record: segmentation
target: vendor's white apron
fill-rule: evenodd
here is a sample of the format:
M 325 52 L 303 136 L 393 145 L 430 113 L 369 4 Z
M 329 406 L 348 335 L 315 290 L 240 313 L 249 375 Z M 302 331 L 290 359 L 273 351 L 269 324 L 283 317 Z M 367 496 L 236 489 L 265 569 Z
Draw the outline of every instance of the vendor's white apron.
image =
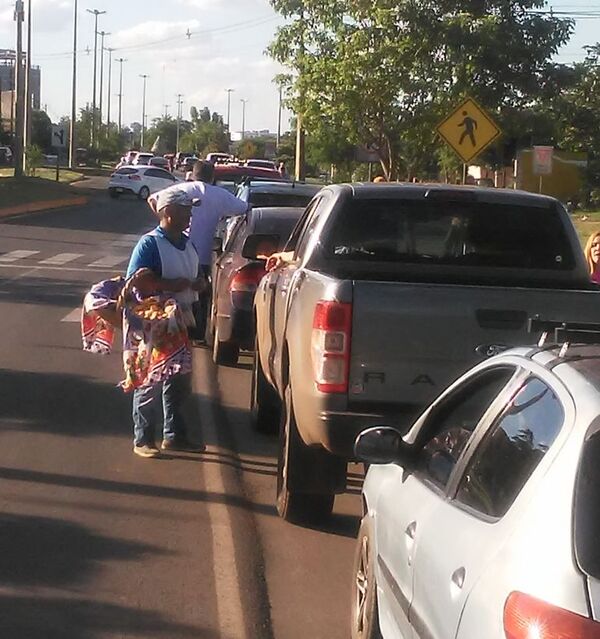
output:
M 188 239 L 184 250 L 179 249 L 155 230 L 150 233 L 156 241 L 161 261 L 163 279 L 172 279 L 183 278 L 193 281 L 198 278 L 199 262 L 197 253 L 192 243 Z M 195 325 L 192 309 L 192 303 L 198 300 L 198 292 L 187 289 L 180 292 L 172 293 L 172 297 L 177 301 L 180 306 L 186 325 L 191 326 Z

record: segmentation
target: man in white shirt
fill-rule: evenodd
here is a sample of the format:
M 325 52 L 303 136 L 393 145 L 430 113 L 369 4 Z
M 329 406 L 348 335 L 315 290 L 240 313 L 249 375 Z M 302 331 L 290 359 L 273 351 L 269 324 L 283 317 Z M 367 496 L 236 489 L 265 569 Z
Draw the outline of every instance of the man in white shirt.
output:
M 233 195 L 225 189 L 214 185 L 214 165 L 210 162 L 199 160 L 193 167 L 193 181 L 187 181 L 168 188 L 185 191 L 191 199 L 200 201 L 192 208 L 192 217 L 189 232 L 190 240 L 198 253 L 200 268 L 206 277 L 210 275 L 213 247 L 213 241 L 218 223 L 224 217 L 239 215 L 243 215 L 249 208 L 248 204 Z M 204 339 L 210 292 L 209 288 L 206 293 L 202 294 L 199 301 L 194 308 L 196 324 L 192 337 L 198 340 Z M 155 193 L 148 200 L 149 205 L 156 212 L 156 204 L 157 194 Z

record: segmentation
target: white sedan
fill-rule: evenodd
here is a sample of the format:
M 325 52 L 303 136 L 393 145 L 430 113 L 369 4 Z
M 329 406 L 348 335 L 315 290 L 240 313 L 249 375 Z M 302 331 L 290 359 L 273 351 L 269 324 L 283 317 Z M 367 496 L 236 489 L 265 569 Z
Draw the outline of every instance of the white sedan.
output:
M 358 436 L 355 448 L 357 458 L 370 464 L 363 490 L 364 515 L 358 537 L 354 570 L 352 613 L 352 638 L 359 639 L 590 639 L 600 637 L 600 373 L 600 346 L 571 346 L 565 351 L 555 344 L 542 347 L 513 349 L 488 360 L 461 377 L 427 409 L 404 436 L 388 425 L 369 429 Z M 565 343 L 577 341 L 577 336 L 565 330 Z
M 141 200 L 146 200 L 151 194 L 173 185 L 181 180 L 167 171 L 158 167 L 146 166 L 125 166 L 118 169 L 111 175 L 108 187 L 110 197 L 117 198 L 121 195 L 127 193 L 137 195 Z

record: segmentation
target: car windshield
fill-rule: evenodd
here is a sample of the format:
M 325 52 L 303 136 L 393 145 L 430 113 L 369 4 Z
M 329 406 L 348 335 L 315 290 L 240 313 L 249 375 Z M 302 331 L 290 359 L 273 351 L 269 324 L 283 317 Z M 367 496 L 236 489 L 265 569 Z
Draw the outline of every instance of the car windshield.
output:
M 516 205 L 512 203 L 452 202 L 440 200 L 432 201 L 392 199 L 354 200 L 336 226 L 325 249 L 326 258 L 384 262 L 422 263 L 558 270 L 573 269 L 574 257 L 557 209 L 553 207 L 543 208 Z

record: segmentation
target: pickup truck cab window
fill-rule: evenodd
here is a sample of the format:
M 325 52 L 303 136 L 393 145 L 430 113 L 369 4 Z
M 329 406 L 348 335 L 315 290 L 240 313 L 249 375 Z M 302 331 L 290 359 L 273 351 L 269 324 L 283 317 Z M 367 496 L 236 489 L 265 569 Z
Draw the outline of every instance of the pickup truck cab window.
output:
M 463 202 L 417 199 L 356 199 L 350 203 L 332 233 L 325 248 L 325 255 L 330 259 L 350 259 L 358 261 L 434 264 L 535 269 L 558 271 L 573 269 L 575 262 L 573 252 L 559 211 L 555 205 L 544 206 L 493 202 L 467 201 Z
M 284 249 L 286 251 L 295 251 L 306 226 L 309 222 L 313 213 L 317 207 L 322 198 L 320 197 L 315 197 L 309 204 L 294 228 L 288 240 Z
M 550 388 L 538 378 L 529 377 L 487 433 L 470 460 L 460 482 L 455 499 L 490 517 L 503 517 L 560 432 L 564 419 L 564 410 L 558 398 Z
M 418 439 L 425 442 L 419 455 L 418 466 L 418 474 L 427 481 L 444 491 L 460 457 L 482 418 L 495 399 L 514 374 L 515 370 L 509 366 L 485 371 L 468 380 L 438 404 L 424 423 Z

